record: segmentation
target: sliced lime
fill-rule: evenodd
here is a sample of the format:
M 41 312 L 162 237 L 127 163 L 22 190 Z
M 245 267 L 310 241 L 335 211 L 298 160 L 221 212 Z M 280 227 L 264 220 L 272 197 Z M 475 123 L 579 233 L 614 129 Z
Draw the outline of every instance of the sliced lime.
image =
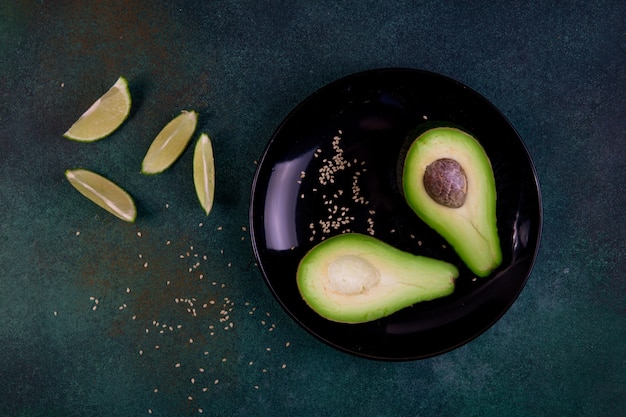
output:
M 210 213 L 213 203 L 214 198 L 215 176 L 214 159 L 212 145 L 210 138 L 206 133 L 202 133 L 199 138 L 195 146 L 193 161 L 193 176 L 196 193 L 202 207 L 207 215 Z
M 65 175 L 69 182 L 83 195 L 96 204 L 122 220 L 129 222 L 134 222 L 137 214 L 135 205 L 131 196 L 119 186 L 108 179 L 94 172 L 84 169 L 74 169 L 65 171 Z
M 181 155 L 188 145 L 196 127 L 198 114 L 194 111 L 184 111 L 168 123 L 154 139 L 146 154 L 142 163 L 142 173 L 147 174 L 157 174 L 162 172 L 174 163 Z
M 124 121 L 128 116 L 131 106 L 131 98 L 127 81 L 124 77 L 119 77 L 113 86 L 84 112 L 76 122 L 65 132 L 63 136 L 69 139 L 84 142 L 91 142 L 107 136 L 117 129 Z

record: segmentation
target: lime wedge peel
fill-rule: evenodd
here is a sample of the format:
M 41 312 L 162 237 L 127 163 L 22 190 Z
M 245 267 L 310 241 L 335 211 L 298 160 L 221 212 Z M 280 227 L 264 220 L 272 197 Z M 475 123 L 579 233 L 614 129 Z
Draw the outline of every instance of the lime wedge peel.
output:
M 182 111 L 182 113 L 169 122 L 160 132 L 153 141 L 148 150 L 142 162 L 142 173 L 147 174 L 157 174 L 162 172 L 171 166 L 181 155 L 188 145 L 195 130 L 197 122 L 198 113 L 194 111 Z
M 71 185 L 87 198 L 102 208 L 119 218 L 127 222 L 134 222 L 137 216 L 137 212 L 135 204 L 131 196 L 124 190 L 116 184 L 108 179 L 94 172 L 84 169 L 74 169 L 65 171 L 65 175 Z
M 202 207 L 208 217 L 213 205 L 215 182 L 215 174 L 214 159 L 212 145 L 210 138 L 206 133 L 202 133 L 199 138 L 195 146 L 193 161 L 193 176 L 196 193 Z
M 126 78 L 120 76 L 112 87 L 86 110 L 72 126 L 65 132 L 63 136 L 69 139 L 82 142 L 92 142 L 105 137 L 114 132 L 126 119 L 129 115 L 132 101 Z

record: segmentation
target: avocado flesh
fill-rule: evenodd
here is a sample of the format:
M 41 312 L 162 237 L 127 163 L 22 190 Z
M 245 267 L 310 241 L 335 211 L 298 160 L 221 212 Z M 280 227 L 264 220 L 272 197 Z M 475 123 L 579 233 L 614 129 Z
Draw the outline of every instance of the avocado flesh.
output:
M 478 276 L 484 277 L 490 274 L 502 261 L 502 256 L 496 221 L 496 191 L 494 175 L 490 161 L 483 148 L 472 136 L 458 129 L 443 127 L 429 130 L 419 136 L 412 144 L 406 156 L 403 173 L 403 189 L 406 201 L 415 213 L 426 223 L 448 241 L 469 269 Z M 424 183 L 424 175 L 428 166 L 441 159 L 450 159 L 456 161 L 462 167 L 466 180 L 465 202 L 459 207 L 448 207 L 436 201 L 429 194 Z
M 345 323 L 360 323 L 372 321 L 386 316 L 419 302 L 446 296 L 453 292 L 458 271 L 456 267 L 446 262 L 402 251 L 371 236 L 355 233 L 346 233 L 329 238 L 320 243 L 309 251 L 300 262 L 297 272 L 297 282 L 300 293 L 307 304 L 322 317 L 333 321 Z

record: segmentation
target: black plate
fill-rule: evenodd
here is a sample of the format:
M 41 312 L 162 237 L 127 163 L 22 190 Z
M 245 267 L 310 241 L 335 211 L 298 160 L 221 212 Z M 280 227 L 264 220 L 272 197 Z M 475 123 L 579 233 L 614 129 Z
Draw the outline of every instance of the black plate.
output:
M 354 74 L 329 84 L 310 96 L 288 115 L 272 137 L 258 166 L 253 185 L 250 218 L 254 251 L 267 284 L 284 309 L 302 326 L 316 337 L 339 350 L 365 357 L 383 360 L 410 360 L 428 357 L 448 351 L 472 340 L 496 322 L 517 298 L 528 278 L 538 249 L 542 218 L 541 200 L 535 170 L 522 140 L 502 114 L 484 98 L 459 82 L 432 73 L 410 69 L 381 69 Z M 296 270 L 302 256 L 323 238 L 347 231 L 368 233 L 403 250 L 448 261 L 458 266 L 460 274 L 454 294 L 441 299 L 417 304 L 386 318 L 363 324 L 339 324 L 320 317 L 303 302 L 296 285 Z M 419 132 L 440 125 L 455 126 L 468 132 L 480 141 L 493 164 L 497 190 L 497 219 L 503 254 L 502 265 L 487 278 L 476 278 L 441 237 L 424 224 L 409 208 L 403 198 L 398 176 L 407 147 Z

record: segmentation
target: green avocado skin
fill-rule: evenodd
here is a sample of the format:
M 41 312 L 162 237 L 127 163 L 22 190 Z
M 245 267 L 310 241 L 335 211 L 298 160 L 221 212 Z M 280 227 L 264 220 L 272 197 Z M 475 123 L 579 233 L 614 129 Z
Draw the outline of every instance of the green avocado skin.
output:
M 355 233 L 345 233 L 324 240 L 309 251 L 300 262 L 297 272 L 297 282 L 300 293 L 305 302 L 317 313 L 328 320 L 345 323 L 361 323 L 380 319 L 419 302 L 431 300 L 449 295 L 454 291 L 458 271 L 455 266 L 446 262 L 402 251 L 372 236 Z M 376 270 L 380 279 L 378 284 L 358 294 L 339 294 L 333 291 L 329 279 L 329 266 L 338 259 L 347 256 L 364 260 Z
M 502 262 L 502 256 L 496 218 L 496 185 L 492 167 L 489 158 L 477 140 L 467 133 L 456 128 L 440 127 L 424 132 L 414 140 L 405 157 L 402 179 L 402 185 L 405 198 L 409 206 L 422 220 L 446 239 L 469 269 L 479 277 L 488 276 Z M 424 185 L 424 174 L 427 166 L 437 159 L 453 159 L 460 164 L 467 178 L 467 189 L 465 201 L 461 207 L 451 208 L 438 203 L 429 196 Z

